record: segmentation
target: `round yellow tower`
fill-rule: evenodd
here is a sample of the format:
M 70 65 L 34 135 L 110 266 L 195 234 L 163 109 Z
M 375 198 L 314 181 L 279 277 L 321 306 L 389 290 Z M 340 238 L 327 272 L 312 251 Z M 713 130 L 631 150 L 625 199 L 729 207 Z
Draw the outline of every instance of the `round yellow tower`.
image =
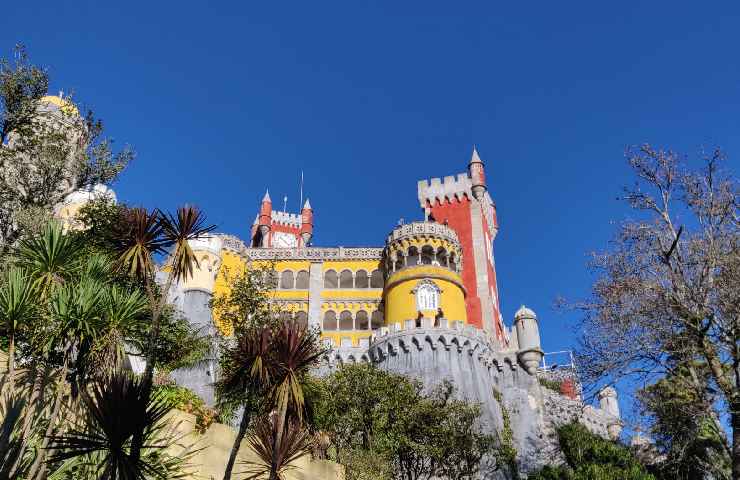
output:
M 387 325 L 399 324 L 405 327 L 407 321 L 414 321 L 420 326 L 423 319 L 437 320 L 444 318 L 449 322 L 460 321 L 467 323 L 465 300 L 466 293 L 460 274 L 462 268 L 461 261 L 461 247 L 455 232 L 447 226 L 431 222 L 416 222 L 410 224 L 402 225 L 393 230 L 387 238 L 383 256 L 383 262 L 386 278 L 383 300 L 385 307 L 385 321 Z

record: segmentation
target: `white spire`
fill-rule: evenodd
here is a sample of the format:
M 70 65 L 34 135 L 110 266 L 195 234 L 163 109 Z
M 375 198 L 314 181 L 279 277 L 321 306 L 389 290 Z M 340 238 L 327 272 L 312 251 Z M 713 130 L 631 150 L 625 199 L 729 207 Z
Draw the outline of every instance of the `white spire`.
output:
M 303 206 L 303 209 L 310 209 L 312 208 L 310 204 L 309 199 L 307 198 Z
M 271 199 L 269 193 L 269 189 L 267 189 L 262 201 L 263 202 L 270 202 L 271 204 Z
M 478 154 L 476 146 L 474 144 L 470 162 L 471 163 L 483 163 Z

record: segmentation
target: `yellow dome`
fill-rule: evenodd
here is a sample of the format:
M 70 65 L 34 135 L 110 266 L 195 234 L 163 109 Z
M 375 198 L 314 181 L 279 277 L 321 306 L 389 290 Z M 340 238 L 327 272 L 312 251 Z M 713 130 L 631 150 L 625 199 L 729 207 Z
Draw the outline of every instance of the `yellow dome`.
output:
M 48 95 L 41 98 L 40 101 L 41 102 L 54 105 L 60 109 L 64 113 L 68 115 L 80 116 L 79 110 L 77 108 L 73 103 L 58 96 Z

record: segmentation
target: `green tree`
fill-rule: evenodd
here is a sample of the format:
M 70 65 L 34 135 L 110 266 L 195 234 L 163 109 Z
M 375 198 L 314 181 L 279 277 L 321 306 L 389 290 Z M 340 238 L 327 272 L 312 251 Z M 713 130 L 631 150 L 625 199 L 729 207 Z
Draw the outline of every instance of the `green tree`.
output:
M 723 153 L 717 150 L 702 158 L 703 168 L 695 170 L 686 167 L 681 156 L 671 151 L 656 149 L 647 145 L 628 151 L 627 158 L 636 179 L 634 187 L 627 188 L 623 197 L 631 208 L 633 219 L 622 222 L 608 251 L 594 255 L 592 266 L 597 274 L 591 297 L 578 306 L 584 311 L 579 365 L 585 382 L 594 384 L 607 377 L 612 384 L 625 376 L 644 384 L 651 384 L 667 376 L 678 378 L 676 368 L 690 368 L 696 361 L 706 366 L 708 384 L 718 395 L 716 405 L 722 417 L 726 417 L 732 430 L 728 448 L 732 453 L 732 479 L 740 479 L 740 330 L 740 223 L 737 179 L 730 173 L 722 170 Z M 697 393 L 705 389 L 699 374 L 682 377 L 696 384 L 691 388 Z
M 656 466 L 661 478 L 683 480 L 706 478 L 727 479 L 731 477 L 731 455 L 716 410 L 716 395 L 710 386 L 710 375 L 706 365 L 699 362 L 674 367 L 673 371 L 653 384 L 638 391 L 637 400 L 644 416 L 651 420 L 650 433 L 655 442 L 655 446 L 661 460 Z M 697 390 L 696 385 L 704 386 Z
M 558 428 L 557 432 L 559 444 L 566 461 L 564 466 L 547 466 L 540 470 L 529 475 L 528 480 L 655 480 L 654 476 L 647 472 L 644 466 L 640 464 L 629 449 L 616 442 L 602 438 L 590 432 L 582 425 L 578 423 L 573 423 Z
M 494 461 L 497 444 L 495 437 L 482 433 L 479 424 L 480 410 L 478 406 L 456 399 L 454 386 L 446 382 L 427 395 L 420 384 L 401 375 L 382 371 L 369 364 L 344 365 L 325 379 L 325 397 L 316 412 L 315 427 L 327 433 L 332 441 L 334 459 L 346 466 L 348 478 L 362 478 L 370 474 L 368 467 L 380 472 L 387 471 L 391 478 L 404 479 L 453 478 L 460 479 L 473 478 L 484 469 L 495 469 Z
M 100 183 L 108 184 L 114 180 L 134 156 L 133 151 L 127 147 L 117 151 L 113 150 L 112 142 L 103 136 L 103 123 L 89 111 L 82 117 L 70 97 L 62 98 L 62 106 L 53 115 L 43 109 L 41 100 L 46 94 L 49 82 L 47 70 L 31 63 L 23 47 L 16 47 L 14 61 L 0 59 L 0 258 L 5 259 L 12 247 L 25 235 L 43 226 L 54 210 L 71 192 Z

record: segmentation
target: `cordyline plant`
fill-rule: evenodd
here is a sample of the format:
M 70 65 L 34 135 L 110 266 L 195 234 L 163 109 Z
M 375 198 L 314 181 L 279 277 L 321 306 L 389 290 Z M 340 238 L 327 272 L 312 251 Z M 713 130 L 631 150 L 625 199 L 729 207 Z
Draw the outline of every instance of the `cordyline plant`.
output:
M 182 279 L 186 279 L 192 276 L 194 267 L 198 267 L 199 263 L 190 245 L 189 241 L 205 236 L 214 229 L 215 225 L 206 225 L 204 214 L 198 208 L 191 206 L 178 207 L 176 215 L 166 214 L 157 209 L 150 212 L 141 208 L 136 208 L 125 211 L 122 216 L 120 228 L 113 234 L 112 243 L 118 252 L 118 261 L 120 268 L 139 280 L 145 287 L 149 299 L 151 315 L 151 329 L 149 333 L 149 344 L 145 350 L 146 364 L 144 375 L 144 388 L 151 393 L 155 364 L 155 348 L 160 332 L 161 324 L 160 320 L 172 285 Z M 169 253 L 169 261 L 166 267 L 167 277 L 160 291 L 156 278 L 156 256 Z M 135 456 L 142 447 L 142 432 L 134 436 L 132 451 Z
M 732 460 L 732 477 L 740 480 L 740 235 L 738 211 L 738 184 L 736 178 L 721 170 L 723 154 L 718 150 L 704 157 L 701 171 L 687 170 L 678 154 L 645 146 L 628 151 L 627 158 L 637 179 L 635 187 L 626 189 L 624 198 L 638 218 L 623 223 L 608 251 L 594 256 L 592 265 L 598 275 L 590 299 L 577 305 L 586 314 L 582 324 L 581 367 L 587 381 L 609 379 L 612 383 L 628 375 L 650 384 L 669 375 L 674 381 L 682 382 L 681 388 L 696 389 L 698 398 L 716 398 L 707 408 L 715 408 L 728 419 L 732 430 L 732 441 L 728 444 L 718 421 L 714 425 Z M 697 372 L 694 365 L 705 365 L 706 372 Z
M 129 373 L 119 371 L 95 382 L 88 391 L 81 392 L 84 407 L 81 417 L 69 431 L 52 437 L 52 447 L 55 451 L 49 462 L 64 462 L 62 469 L 82 478 L 97 478 L 103 480 L 124 480 L 169 479 L 182 478 L 186 476 L 180 467 L 194 452 L 187 453 L 177 458 L 168 453 L 166 449 L 178 441 L 175 434 L 167 428 L 165 418 L 172 406 L 161 397 L 152 397 L 142 379 L 137 379 Z M 144 432 L 140 452 L 133 452 L 133 439 L 140 432 Z
M 230 480 L 232 471 L 240 445 L 254 416 L 272 415 L 269 420 L 260 420 L 271 425 L 253 433 L 249 442 L 265 445 L 268 429 L 271 436 L 269 443 L 270 458 L 260 458 L 263 463 L 271 466 L 271 478 L 284 468 L 279 466 L 291 459 L 299 452 L 307 453 L 309 449 L 305 448 L 304 436 L 296 434 L 296 429 L 303 429 L 306 406 L 304 387 L 309 377 L 309 372 L 326 352 L 315 332 L 294 320 L 290 320 L 276 326 L 268 325 L 238 333 L 232 345 L 222 352 L 221 367 L 222 376 L 216 384 L 217 394 L 222 399 L 241 399 L 244 405 L 239 431 L 234 443 L 224 478 Z M 290 455 L 285 454 L 286 450 L 291 451 Z

